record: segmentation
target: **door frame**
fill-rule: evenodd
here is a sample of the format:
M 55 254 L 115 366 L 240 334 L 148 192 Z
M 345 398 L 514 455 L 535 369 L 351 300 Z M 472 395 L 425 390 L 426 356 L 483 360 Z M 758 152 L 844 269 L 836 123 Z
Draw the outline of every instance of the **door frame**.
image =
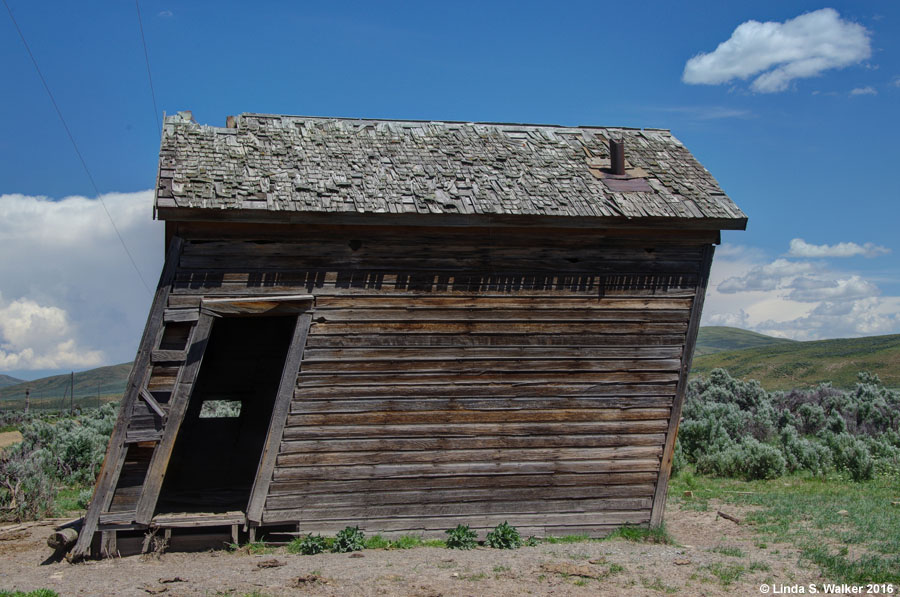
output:
M 136 511 L 136 522 L 149 525 L 155 511 L 170 458 L 191 397 L 215 319 L 232 316 L 255 317 L 297 315 L 294 328 L 286 356 L 266 437 L 245 513 L 248 522 L 259 522 L 272 477 L 275 463 L 301 361 L 312 316 L 314 297 L 310 295 L 289 295 L 283 296 L 202 299 L 200 306 L 197 327 L 202 333 L 195 334 L 188 350 L 187 368 L 191 370 L 177 387 L 161 441 L 154 452 Z

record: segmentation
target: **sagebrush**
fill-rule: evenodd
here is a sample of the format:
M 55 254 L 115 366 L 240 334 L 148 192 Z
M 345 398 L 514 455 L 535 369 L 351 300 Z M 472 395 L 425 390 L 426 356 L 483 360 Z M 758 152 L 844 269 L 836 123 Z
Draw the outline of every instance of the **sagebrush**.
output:
M 118 407 L 114 402 L 100 407 L 73 414 L 65 413 L 43 413 L 39 415 L 29 415 L 21 420 L 19 428 L 23 437 L 22 441 L 6 450 L 0 459 L 0 520 L 30 520 L 56 514 L 55 496 L 61 487 L 71 487 L 89 491 L 95 480 L 103 461 L 109 437 L 115 424 Z M 87 492 L 79 496 L 79 502 L 86 502 Z
M 692 463 L 698 472 L 716 476 L 745 478 L 749 480 L 778 478 L 786 473 L 807 471 L 819 477 L 837 471 L 857 481 L 870 479 L 877 474 L 897 474 L 900 469 L 900 392 L 885 388 L 877 376 L 862 371 L 854 391 L 842 391 L 823 383 L 815 389 L 768 392 L 756 381 L 743 381 L 733 378 L 724 369 L 715 369 L 708 376 L 695 379 L 688 385 L 673 466 L 673 475 L 686 463 Z

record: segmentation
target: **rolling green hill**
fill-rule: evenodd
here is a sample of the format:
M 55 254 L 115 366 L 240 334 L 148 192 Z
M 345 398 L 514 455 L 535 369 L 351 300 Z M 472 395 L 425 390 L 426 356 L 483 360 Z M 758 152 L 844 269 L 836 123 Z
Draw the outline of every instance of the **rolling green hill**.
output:
M 829 381 L 836 387 L 851 388 L 855 386 L 858 372 L 864 370 L 877 374 L 887 387 L 900 388 L 900 334 L 857 338 L 782 343 L 695 356 L 691 375 L 705 374 L 717 367 L 726 368 L 734 377 L 759 380 L 767 390 L 782 390 L 813 386 Z
M 35 408 L 67 408 L 69 404 L 68 394 L 71 375 L 65 374 L 26 381 L 0 388 L 0 410 L 16 410 L 24 408 L 25 389 L 30 389 L 31 403 Z M 100 401 L 118 400 L 123 392 L 131 369 L 131 362 L 75 373 L 75 388 L 74 395 L 76 404 L 81 403 L 95 405 L 99 397 Z
M 24 380 L 19 379 L 8 375 L 0 374 L 0 388 L 4 387 L 18 384 L 23 382 Z
M 695 357 L 725 351 L 793 343 L 795 341 L 765 335 L 747 330 L 737 328 L 721 326 L 703 326 L 699 330 L 695 352 Z

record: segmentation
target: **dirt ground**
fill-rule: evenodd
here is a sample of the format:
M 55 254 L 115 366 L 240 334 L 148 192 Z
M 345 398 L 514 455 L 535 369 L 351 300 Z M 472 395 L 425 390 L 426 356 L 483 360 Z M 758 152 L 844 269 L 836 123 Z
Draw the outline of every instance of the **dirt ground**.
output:
M 54 589 L 61 595 L 93 595 L 142 596 L 161 593 L 167 597 L 203 595 L 269 595 L 364 596 L 397 595 L 412 596 L 551 595 L 760 595 L 759 587 L 762 583 L 792 585 L 824 581 L 814 567 L 798 565 L 798 551 L 789 545 L 767 543 L 750 528 L 717 517 L 714 502 L 707 513 L 681 509 L 670 502 L 666 518 L 668 530 L 679 545 L 638 544 L 622 540 L 541 545 L 510 551 L 483 548 L 467 551 L 420 547 L 408 550 L 367 550 L 353 554 L 292 555 L 279 548 L 266 555 L 219 551 L 121 557 L 73 565 L 66 562 L 42 563 L 52 554 L 45 542 L 53 525 L 34 526 L 22 532 L 3 533 L 0 527 L 0 590 Z M 740 517 L 745 514 L 729 504 L 727 512 Z
M 23 437 L 19 431 L 10 431 L 8 432 L 0 432 L 0 449 L 10 446 L 22 441 Z

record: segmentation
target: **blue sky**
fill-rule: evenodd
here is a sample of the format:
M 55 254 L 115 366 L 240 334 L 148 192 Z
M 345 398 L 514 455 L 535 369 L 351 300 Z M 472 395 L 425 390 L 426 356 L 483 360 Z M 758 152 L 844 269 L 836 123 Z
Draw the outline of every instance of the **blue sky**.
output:
M 900 333 L 899 192 L 895 183 L 900 133 L 900 5 L 895 2 L 650 2 L 258 3 L 140 0 L 158 111 L 192 110 L 198 122 L 223 126 L 227 115 L 250 112 L 382 118 L 520 122 L 671 128 L 750 217 L 747 232 L 725 232 L 715 263 L 703 323 L 727 324 L 800 339 Z M 53 372 L 121 362 L 132 359 L 150 298 L 125 255 L 4 7 L 0 12 L 0 51 L 4 88 L 0 126 L 0 372 L 30 378 Z M 162 262 L 162 228 L 151 219 L 150 192 L 155 176 L 159 137 L 134 3 L 120 1 L 83 3 L 7 0 L 144 278 L 153 285 Z

